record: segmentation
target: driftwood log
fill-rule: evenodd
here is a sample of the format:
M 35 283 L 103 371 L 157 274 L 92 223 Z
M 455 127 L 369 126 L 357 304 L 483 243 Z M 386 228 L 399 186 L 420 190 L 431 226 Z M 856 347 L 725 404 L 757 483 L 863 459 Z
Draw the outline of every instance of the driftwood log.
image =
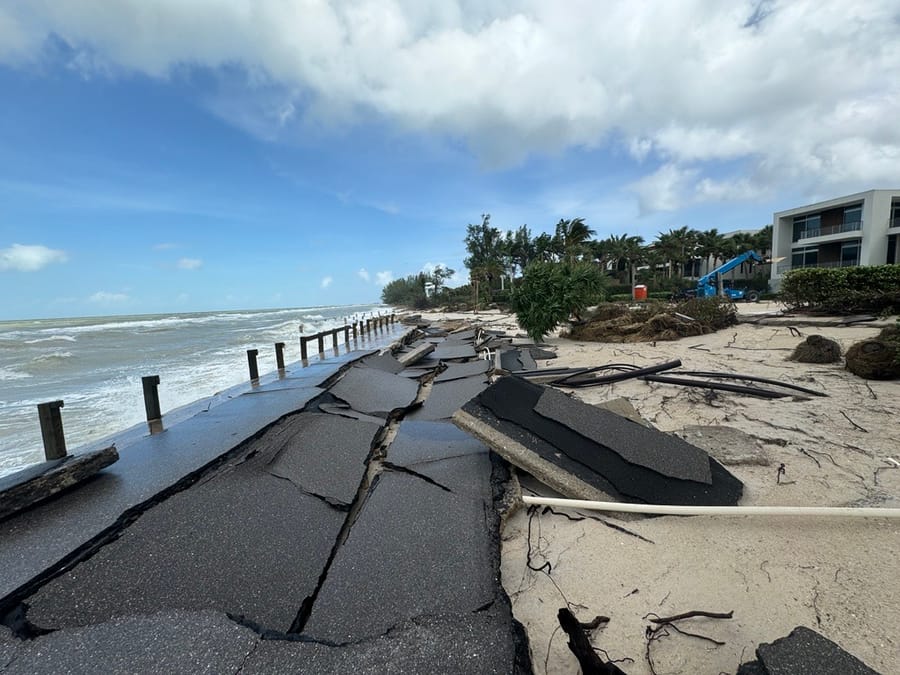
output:
M 581 624 L 568 608 L 561 608 L 558 612 L 558 618 L 560 625 L 569 637 L 568 646 L 579 662 L 583 675 L 627 675 L 612 662 L 604 662 L 591 645 Z
M 115 447 L 111 446 L 103 449 L 79 455 L 71 455 L 49 467 L 47 471 L 34 475 L 32 471 L 24 471 L 22 482 L 16 482 L 16 475 L 8 476 L 0 485 L 0 520 L 17 512 L 28 508 L 62 491 L 77 485 L 102 469 L 118 460 L 119 456 Z

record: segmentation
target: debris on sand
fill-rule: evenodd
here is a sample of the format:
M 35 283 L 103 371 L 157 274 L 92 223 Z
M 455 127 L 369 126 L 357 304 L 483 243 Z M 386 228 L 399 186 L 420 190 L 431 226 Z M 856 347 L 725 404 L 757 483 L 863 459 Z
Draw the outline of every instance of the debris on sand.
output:
M 846 356 L 846 368 L 856 375 L 868 379 L 891 379 L 900 378 L 900 359 L 898 359 L 898 342 L 877 338 L 861 341 L 851 346 L 848 350 Z
M 841 357 L 841 352 L 840 345 L 834 340 L 818 335 L 811 335 L 798 345 L 788 359 L 794 361 L 805 363 L 812 363 L 821 364 L 838 362 Z
M 693 298 L 676 305 L 661 302 L 649 303 L 636 307 L 623 303 L 604 303 L 596 307 L 585 322 L 573 326 L 566 337 L 576 340 L 626 343 L 637 342 L 670 341 L 685 337 L 708 334 L 733 325 L 737 322 L 734 304 L 722 298 Z
M 760 644 L 756 651 L 757 660 L 742 664 L 738 671 L 738 675 L 774 675 L 778 673 L 817 673 L 821 675 L 878 675 L 878 673 L 834 642 L 815 631 L 804 626 L 798 626 L 787 636 L 768 643 Z

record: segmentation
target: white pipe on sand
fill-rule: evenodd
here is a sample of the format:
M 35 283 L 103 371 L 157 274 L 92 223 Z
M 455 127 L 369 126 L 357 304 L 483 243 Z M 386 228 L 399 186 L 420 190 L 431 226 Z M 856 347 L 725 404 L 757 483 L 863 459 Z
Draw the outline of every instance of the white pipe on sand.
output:
M 692 506 L 641 504 L 538 497 L 523 495 L 523 502 L 527 505 L 537 505 L 614 512 L 620 512 L 663 515 L 704 515 L 737 516 L 759 515 L 766 516 L 799 516 L 867 518 L 900 518 L 900 508 L 832 507 L 752 506 Z

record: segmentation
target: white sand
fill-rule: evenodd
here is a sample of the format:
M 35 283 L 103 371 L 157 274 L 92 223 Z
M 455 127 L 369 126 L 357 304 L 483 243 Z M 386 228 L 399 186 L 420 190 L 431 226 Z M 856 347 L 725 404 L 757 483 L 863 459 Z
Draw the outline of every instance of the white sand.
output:
M 900 520 L 857 520 L 745 517 L 663 517 L 618 522 L 655 543 L 650 544 L 589 519 L 573 522 L 558 514 L 533 515 L 531 547 L 534 567 L 550 562 L 552 573 L 534 572 L 526 567 L 528 516 L 523 508 L 507 520 L 503 534 L 502 575 L 517 618 L 527 627 L 536 673 L 579 673 L 579 667 L 556 623 L 557 610 L 567 604 L 583 622 L 601 614 L 611 617 L 609 625 L 594 632 L 591 641 L 615 659 L 634 659 L 618 664 L 627 674 L 648 674 L 644 615 L 651 612 L 664 616 L 692 610 L 735 611 L 732 620 L 689 619 L 679 627 L 726 642 L 722 647 L 674 632 L 651 645 L 656 673 L 735 673 L 740 663 L 752 659 L 756 645 L 785 636 L 798 624 L 816 629 L 882 673 L 900 673 Z M 900 458 L 900 382 L 864 381 L 837 365 L 798 364 L 784 359 L 801 340 L 783 326 L 741 325 L 718 333 L 668 342 L 625 344 L 583 343 L 552 337 L 546 341 L 556 349 L 559 357 L 540 366 L 588 366 L 623 362 L 643 366 L 679 357 L 686 368 L 760 375 L 827 391 L 829 398 L 768 400 L 634 380 L 573 392 L 589 404 L 624 396 L 658 429 L 670 432 L 691 424 L 725 424 L 755 436 L 772 461 L 768 466 L 739 465 L 727 467 L 745 484 L 743 505 L 900 506 L 900 471 L 883 458 Z M 851 327 L 799 327 L 804 336 L 816 333 L 836 339 L 843 348 L 878 332 L 876 327 L 863 325 Z M 498 312 L 425 315 L 429 318 L 461 318 L 516 332 L 515 318 Z M 742 313 L 771 309 L 758 305 L 740 305 Z M 781 484 L 776 482 L 777 467 L 783 463 L 786 471 Z

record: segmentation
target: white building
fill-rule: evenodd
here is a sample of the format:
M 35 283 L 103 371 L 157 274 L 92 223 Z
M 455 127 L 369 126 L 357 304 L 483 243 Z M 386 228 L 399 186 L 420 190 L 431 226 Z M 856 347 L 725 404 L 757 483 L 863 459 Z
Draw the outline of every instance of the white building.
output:
M 900 232 L 900 189 L 890 190 L 872 190 L 775 213 L 773 223 L 773 258 L 784 258 L 780 263 L 772 265 L 772 288 L 777 289 L 783 274 L 792 269 L 807 267 L 830 267 L 891 264 L 900 262 L 898 243 Z

